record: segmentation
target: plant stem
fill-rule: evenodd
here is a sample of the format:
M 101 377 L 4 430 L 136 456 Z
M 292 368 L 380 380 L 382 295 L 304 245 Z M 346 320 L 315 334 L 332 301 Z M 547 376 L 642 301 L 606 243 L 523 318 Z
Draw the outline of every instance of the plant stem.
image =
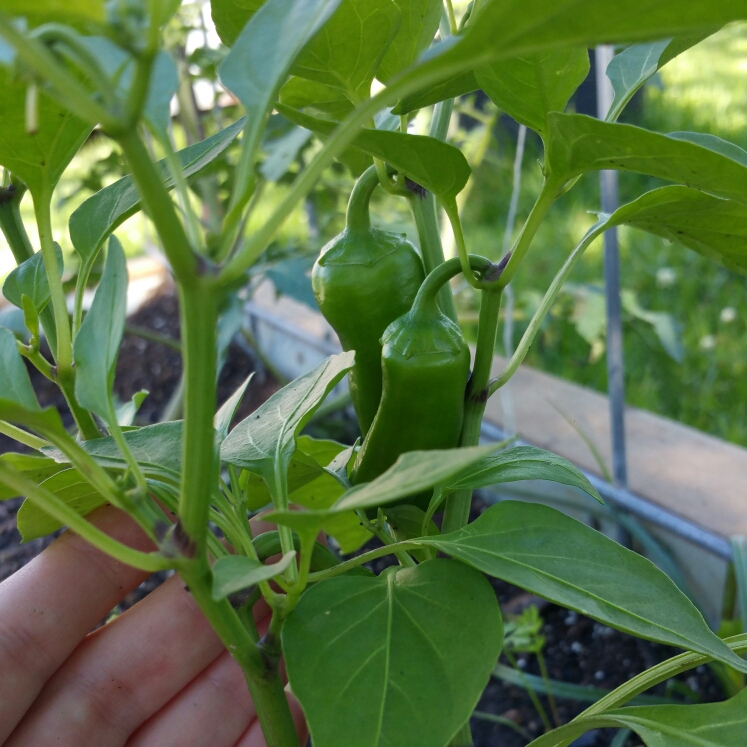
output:
M 144 207 L 155 226 L 167 257 L 177 279 L 185 289 L 196 285 L 199 272 L 198 258 L 191 250 L 189 240 L 176 212 L 168 191 L 164 185 L 138 133 L 134 128 L 117 134 L 117 139 L 121 146 L 135 182 L 142 197 Z
M 408 199 L 416 226 L 426 275 L 445 261 L 438 224 L 436 199 L 432 193 L 428 193 L 423 197 L 411 192 Z M 439 307 L 443 313 L 453 321 L 458 321 L 453 296 L 449 285 L 445 284 L 439 292 L 438 299 Z
M 205 556 L 199 556 L 180 569 L 180 573 L 201 610 L 226 647 L 242 668 L 263 732 L 268 747 L 299 747 L 298 737 L 280 677 L 278 662 L 263 656 L 251 635 L 227 600 L 215 601 L 212 597 L 212 573 Z
M 23 223 L 20 211 L 20 206 L 26 187 L 22 184 L 11 183 L 6 188 L 0 188 L 0 227 L 13 254 L 15 261 L 19 265 L 33 256 L 34 251 Z M 48 305 L 40 312 L 39 317 L 51 351 L 53 356 L 56 356 L 57 345 L 54 315 L 51 307 Z
M 50 292 L 50 302 L 54 316 L 56 335 L 56 380 L 65 397 L 83 439 L 95 439 L 101 436 L 98 428 L 90 413 L 79 406 L 75 393 L 75 375 L 73 370 L 71 329 L 64 291 L 58 271 L 57 258 L 52 237 L 51 210 L 52 187 L 47 187 L 34 197 L 34 205 L 41 250 Z
M 537 231 L 561 190 L 564 181 L 555 177 L 546 179 L 541 192 L 525 223 L 513 249 L 507 265 L 501 277 L 500 283 L 503 288 L 510 282 L 528 250 Z
M 588 232 L 569 256 L 553 280 L 514 353 L 501 374 L 490 382 L 488 396 L 489 397 L 509 380 L 517 370 L 527 353 L 545 317 L 555 300 L 565 281 L 586 249 L 606 228 L 606 222 L 599 220 Z
M 204 552 L 210 496 L 217 479 L 217 464 L 214 441 L 213 419 L 216 407 L 216 375 L 218 298 L 213 290 L 198 285 L 190 288 L 180 286 L 180 301 L 184 375 L 185 380 L 183 466 L 179 516 L 182 528 L 189 539 L 195 543 L 195 552 L 199 558 Z
M 465 400 L 465 412 L 460 441 L 460 446 L 477 446 L 479 442 L 482 418 L 488 397 L 488 384 L 493 360 L 502 292 L 498 290 L 482 290 L 477 344 L 472 376 L 468 385 Z M 456 531 L 468 523 L 472 494 L 471 489 L 457 491 L 446 500 L 442 531 L 446 533 Z
M 25 445 L 35 450 L 39 450 L 43 447 L 50 446 L 49 442 L 34 435 L 5 421 L 0 421 L 0 433 Z

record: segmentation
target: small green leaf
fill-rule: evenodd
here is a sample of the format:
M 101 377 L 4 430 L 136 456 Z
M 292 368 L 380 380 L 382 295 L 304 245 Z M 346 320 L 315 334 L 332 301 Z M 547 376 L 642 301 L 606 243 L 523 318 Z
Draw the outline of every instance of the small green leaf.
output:
M 350 352 L 330 357 L 313 370 L 292 382 L 271 397 L 250 416 L 237 425 L 222 443 L 220 452 L 221 460 L 237 466 L 259 475 L 264 479 L 274 498 L 287 492 L 287 473 L 296 448 L 295 441 L 298 434 L 316 409 L 352 366 L 354 361 L 354 353 Z
M 363 129 L 352 142 L 355 147 L 375 157 L 384 160 L 407 177 L 444 200 L 454 200 L 467 183 L 471 173 L 468 162 L 460 150 L 435 138 L 390 131 Z M 336 129 L 336 123 L 316 118 L 280 104 L 277 108 L 288 119 L 297 124 L 320 134 L 329 135 Z
M 220 408 L 216 414 L 214 420 L 214 426 L 222 441 L 228 434 L 231 423 L 240 405 L 247 387 L 254 375 L 253 371 L 243 383 L 226 401 Z
M 384 55 L 400 27 L 401 14 L 396 4 L 391 0 L 342 0 L 331 18 L 306 46 L 293 65 L 293 74 L 343 90 L 353 101 L 366 100 L 370 95 L 370 87 Z
M 552 111 L 564 111 L 574 92 L 587 76 L 589 69 L 589 57 L 587 48 L 583 47 L 548 51 L 532 55 L 504 60 L 475 70 L 478 85 L 498 107 L 516 120 L 544 136 L 546 128 L 547 114 Z
M 484 577 L 461 564 L 445 560 L 432 560 L 413 568 L 391 568 L 377 578 L 342 576 L 318 583 L 306 591 L 282 628 L 283 649 L 290 683 L 305 712 L 315 747 L 407 747 L 444 746 L 469 717 L 480 696 L 502 647 L 502 621 L 494 593 Z
M 213 584 L 212 591 L 213 599 L 217 601 L 225 598 L 229 595 L 271 579 L 282 574 L 295 559 L 296 551 L 291 551 L 274 564 L 265 565 L 259 561 L 249 557 L 237 555 L 232 555 L 217 559 L 213 567 Z
M 355 510 L 381 506 L 448 482 L 454 477 L 472 465 L 479 462 L 497 449 L 499 445 L 494 444 L 485 446 L 451 449 L 407 452 L 399 457 L 394 465 L 373 481 L 348 490 L 334 506 L 335 510 Z
M 181 449 L 183 426 L 183 421 L 173 421 L 157 424 L 126 432 L 123 436 L 131 452 L 147 476 L 178 484 L 181 468 Z M 93 457 L 104 468 L 114 470 L 125 470 L 127 465 L 113 437 L 108 437 L 84 441 L 79 444 L 81 448 Z M 54 448 L 43 449 L 44 454 L 61 464 L 69 463 L 67 457 L 60 451 Z
M 0 455 L 0 461 L 6 463 L 37 484 L 66 468 L 48 457 L 8 452 Z M 0 500 L 17 497 L 17 492 L 0 483 Z
M 244 27 L 257 10 L 264 4 L 266 0 L 211 0 L 211 15 L 220 39 L 227 47 L 231 47 L 235 42 Z
M 296 160 L 299 154 L 311 137 L 312 133 L 307 129 L 300 127 L 293 127 L 288 133 L 274 141 L 265 149 L 266 157 L 260 168 L 261 175 L 269 182 L 278 182 L 287 172 L 292 163 Z
M 112 413 L 111 396 L 115 367 L 124 330 L 126 314 L 127 268 L 124 252 L 116 237 L 111 236 L 104 271 L 94 299 L 75 339 L 73 348 L 76 370 L 75 389 L 78 402 L 84 407 L 94 412 L 105 422 L 109 422 Z
M 140 209 L 140 196 L 131 176 L 125 176 L 87 199 L 72 214 L 69 223 L 70 238 L 76 251 L 84 262 L 88 263 L 95 259 L 99 249 L 109 234 Z M 189 177 L 197 173 L 224 151 L 243 128 L 245 120 L 242 118 L 230 126 L 201 142 L 177 152 L 185 177 Z M 165 159 L 155 164 L 166 187 L 172 189 L 174 182 Z
M 74 469 L 66 469 L 55 474 L 42 482 L 39 487 L 49 490 L 80 515 L 85 516 L 96 508 L 106 504 L 106 500 Z M 20 508 L 17 517 L 18 529 L 25 542 L 49 535 L 63 526 L 59 521 L 47 514 L 33 503 L 27 499 Z
M 711 196 L 697 190 L 681 186 L 667 186 L 647 193 L 636 200 L 619 208 L 610 219 L 610 225 L 628 225 L 679 243 L 709 258 L 742 275 L 747 275 L 747 206 L 742 203 Z
M 557 747 L 567 744 L 588 730 L 607 727 L 632 729 L 648 747 L 743 747 L 747 730 L 747 689 L 742 689 L 737 695 L 724 702 L 687 705 L 638 706 L 612 710 L 593 716 L 581 717 L 532 741 L 528 747 Z
M 712 136 L 708 139 L 709 147 L 686 141 L 681 133 L 671 137 L 628 125 L 604 122 L 587 116 L 552 113 L 548 115 L 548 128 L 546 166 L 556 177 L 567 179 L 593 170 L 613 169 L 640 173 L 683 184 L 723 197 L 747 204 L 747 163 L 735 160 L 740 150 L 747 158 L 747 153 L 736 147 Z M 717 152 L 714 144 L 727 153 Z
M 606 74 L 612 85 L 614 92 L 614 99 L 605 121 L 615 122 L 636 92 L 662 67 L 672 59 L 709 36 L 711 30 L 697 34 L 673 39 L 667 39 L 631 46 L 616 55 L 607 67 Z
M 739 658 L 709 628 L 698 611 L 669 578 L 648 560 L 622 547 L 598 532 L 552 508 L 537 504 L 504 501 L 490 508 L 478 519 L 463 529 L 440 537 L 420 540 L 421 544 L 433 547 L 478 569 L 630 634 L 705 654 L 747 672 L 747 662 Z
M 386 82 L 397 73 L 410 66 L 433 41 L 440 22 L 443 10 L 442 0 L 394 0 L 401 13 L 401 21 L 399 29 L 382 60 L 377 76 L 382 82 Z
M 26 295 L 32 302 L 35 309 L 40 312 L 47 303 L 50 297 L 50 291 L 42 252 L 37 252 L 28 259 L 13 269 L 4 282 L 2 292 L 6 299 L 18 307 L 22 309 L 22 296 Z M 62 251 L 59 245 L 55 242 L 54 246 L 56 255 L 59 275 L 61 277 L 64 269 Z
M 30 380 L 29 375 L 17 347 L 16 338 L 12 332 L 0 326 L 0 381 L 2 381 L 2 395 L 4 400 L 12 402 L 30 411 L 41 411 Z M 0 413 L 0 419 L 10 419 L 5 416 Z
M 316 508 L 308 511 L 273 511 L 266 516 L 267 520 L 290 527 L 300 532 L 317 531 L 328 526 L 340 516 L 351 511 L 387 505 L 406 497 L 417 494 L 445 482 L 499 448 L 500 443 L 487 446 L 452 449 L 409 452 L 401 455 L 393 466 L 374 481 L 348 489 L 328 510 Z
M 3 93 L 0 99 L 0 164 L 19 177 L 29 188 L 35 200 L 44 199 L 44 194 L 53 190 L 65 169 L 90 134 L 92 127 L 76 117 L 40 90 L 38 97 L 38 128 L 35 134 L 29 134 L 26 127 L 25 108 L 27 85 L 24 80 L 14 78 L 10 69 L 0 64 L 0 87 Z
M 448 99 L 457 98 L 477 91 L 480 87 L 475 74 L 471 69 L 435 85 L 430 85 L 415 93 L 405 97 L 395 106 L 392 112 L 397 115 L 403 115 L 419 109 L 424 108 Z
M 279 101 L 287 106 L 296 109 L 303 109 L 307 107 L 339 120 L 344 118 L 352 111 L 353 106 L 349 99 L 340 90 L 324 84 L 294 76 L 292 76 L 282 88 L 279 95 Z
M 520 446 L 485 457 L 456 477 L 448 486 L 448 492 L 464 489 L 475 489 L 497 484 L 525 480 L 544 480 L 578 487 L 600 503 L 604 503 L 602 498 L 586 477 L 570 462 L 548 451 L 530 446 Z
M 130 401 L 127 402 L 116 409 L 116 415 L 118 424 L 123 427 L 127 427 L 132 425 L 137 414 L 143 402 L 149 393 L 147 390 L 141 390 L 134 394 Z

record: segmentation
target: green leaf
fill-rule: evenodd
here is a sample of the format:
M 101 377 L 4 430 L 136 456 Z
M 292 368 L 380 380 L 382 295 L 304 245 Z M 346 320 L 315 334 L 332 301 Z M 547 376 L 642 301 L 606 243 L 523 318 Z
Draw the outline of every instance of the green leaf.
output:
M 431 546 L 480 570 L 630 634 L 705 654 L 747 672 L 747 662 L 735 655 L 709 628 L 698 611 L 667 576 L 646 559 L 622 547 L 598 532 L 554 509 L 541 505 L 506 500 L 490 508 L 478 519 L 463 529 L 440 537 L 420 540 L 421 545 Z
M 602 498 L 586 477 L 572 464 L 563 458 L 548 451 L 531 446 L 520 446 L 485 457 L 456 477 L 448 486 L 448 492 L 464 489 L 476 489 L 496 484 L 526 480 L 546 480 L 579 488 L 602 504 Z
M 573 721 L 534 740 L 528 747 L 553 747 L 568 743 L 590 729 L 610 727 L 632 729 L 648 747 L 743 747 L 747 728 L 747 689 L 742 689 L 736 696 L 724 702 L 689 705 L 669 705 L 630 707 L 608 711 L 596 716 L 579 717 Z
M 410 66 L 433 41 L 440 22 L 443 9 L 442 0 L 394 0 L 401 13 L 401 21 L 399 29 L 382 60 L 377 75 L 379 80 L 386 82 L 397 73 Z
M 327 526 L 345 512 L 387 505 L 406 497 L 414 495 L 446 482 L 459 473 L 500 447 L 500 443 L 486 446 L 452 449 L 409 452 L 401 455 L 392 467 L 372 482 L 353 487 L 346 492 L 327 510 L 316 509 L 307 511 L 273 511 L 266 516 L 267 520 L 290 527 L 300 532 L 317 531 Z
M 667 186 L 647 193 L 636 200 L 619 208 L 610 218 L 610 225 L 628 225 L 679 243 L 709 258 L 742 275 L 747 275 L 747 206 L 742 203 L 721 199 L 687 187 L 677 186 Z
M 3 399 L 14 403 L 29 411 L 41 411 L 25 365 L 18 350 L 15 336 L 10 330 L 0 327 L 0 381 L 2 381 L 2 391 Z M 9 419 L 1 414 L 0 414 L 0 419 Z
M 109 242 L 109 248 L 103 275 L 90 308 L 75 339 L 73 349 L 76 370 L 75 389 L 77 400 L 83 407 L 95 413 L 106 422 L 111 422 L 112 404 L 111 396 L 115 367 L 124 330 L 126 314 L 126 298 L 128 278 L 126 261 L 121 245 L 113 235 Z
M 50 291 L 42 252 L 37 252 L 28 259 L 13 269 L 4 282 L 2 292 L 6 299 L 18 307 L 22 309 L 22 296 L 26 295 L 31 301 L 36 311 L 41 311 L 47 303 L 50 297 Z M 59 245 L 55 242 L 54 247 L 57 260 L 59 276 L 61 277 L 64 269 L 62 251 Z
M 246 24 L 258 9 L 264 4 L 266 0 L 211 0 L 211 10 L 212 18 L 221 41 L 228 47 L 232 46 Z
M 213 582 L 212 591 L 213 599 L 217 601 L 225 598 L 229 595 L 271 579 L 282 574 L 295 559 L 296 555 L 295 550 L 284 555 L 277 563 L 266 565 L 252 558 L 238 555 L 232 555 L 217 559 L 213 567 Z
M 178 484 L 181 468 L 181 450 L 183 421 L 172 421 L 157 424 L 125 432 L 123 436 L 136 460 L 141 466 L 146 476 L 163 479 Z M 79 444 L 81 448 L 93 457 L 103 468 L 115 470 L 125 470 L 127 465 L 113 437 L 108 437 L 84 441 Z M 54 448 L 45 448 L 42 453 L 61 464 L 69 463 L 67 457 L 60 451 Z
M 314 35 L 329 19 L 342 0 L 267 0 L 246 25 L 219 69 L 220 82 L 236 96 L 245 108 L 247 116 L 244 138 L 248 138 L 247 142 L 257 142 L 268 115 L 289 72 L 291 66 L 301 51 Z
M 401 455 L 393 466 L 373 481 L 348 490 L 334 506 L 336 510 L 364 509 L 384 505 L 448 482 L 455 476 L 474 464 L 479 462 L 500 447 L 496 444 L 485 446 L 461 448 L 446 450 L 412 451 Z
M 90 134 L 92 127 L 76 117 L 40 90 L 38 96 L 38 128 L 35 134 L 28 134 L 26 129 L 25 106 L 27 86 L 25 81 L 14 78 L 10 69 L 0 64 L 0 87 L 3 91 L 0 102 L 0 164 L 21 178 L 29 188 L 35 200 L 44 199 L 44 194 L 53 190 L 65 169 Z
M 711 34 L 711 30 L 697 34 L 634 45 L 624 50 L 614 57 L 607 67 L 606 74 L 612 85 L 614 93 L 614 99 L 605 121 L 615 122 L 634 95 L 658 70 L 675 57 L 701 41 Z
M 74 469 L 66 469 L 55 474 L 42 482 L 39 487 L 49 490 L 80 515 L 85 516 L 96 508 L 106 504 L 106 500 Z M 20 508 L 17 517 L 18 530 L 25 542 L 49 535 L 63 526 L 59 521 L 47 514 L 33 503 L 27 499 Z
M 0 455 L 0 461 L 6 463 L 37 484 L 66 468 L 48 457 L 8 452 Z M 17 497 L 17 492 L 0 483 L 0 500 L 4 500 Z
M 645 174 L 667 180 L 686 184 L 697 189 L 747 204 L 747 164 L 734 160 L 741 149 L 712 136 L 707 142 L 721 146 L 730 155 L 725 155 L 712 148 L 684 140 L 682 135 L 667 136 L 628 125 L 604 122 L 587 116 L 552 113 L 548 117 L 548 127 L 546 167 L 558 178 L 567 179 L 593 170 L 614 169 Z
M 480 696 L 502 647 L 502 622 L 494 592 L 483 576 L 461 564 L 446 560 L 432 560 L 413 568 L 390 568 L 377 578 L 342 576 L 316 584 L 306 591 L 282 628 L 283 649 L 290 683 L 305 712 L 315 747 L 443 747 L 469 717 Z
M 231 423 L 240 405 L 247 387 L 254 375 L 253 371 L 243 383 L 225 402 L 219 409 L 214 418 L 214 426 L 222 441 L 228 434 Z
M 147 390 L 140 390 L 134 394 L 131 400 L 116 408 L 116 415 L 118 424 L 123 427 L 128 427 L 132 425 L 137 414 L 143 402 L 149 393 Z
M 84 262 L 92 262 L 108 235 L 126 220 L 140 210 L 140 196 L 131 176 L 126 176 L 101 190 L 81 204 L 72 214 L 69 223 L 70 238 L 76 251 Z M 201 142 L 177 152 L 185 177 L 190 177 L 198 172 L 223 152 L 244 127 L 244 118 Z M 170 189 L 175 185 L 165 159 L 155 164 L 166 187 Z
M 309 130 L 299 127 L 293 127 L 290 131 L 273 142 L 270 146 L 265 149 L 267 155 L 260 167 L 261 175 L 269 182 L 278 182 L 287 172 L 292 163 L 297 159 L 298 155 L 309 140 L 312 134 Z
M 424 61 L 405 74 L 402 83 L 414 90 L 437 84 L 458 74 L 503 59 L 528 56 L 550 50 L 572 47 L 592 47 L 601 43 L 627 43 L 660 39 L 665 37 L 700 33 L 746 17 L 747 11 L 742 0 L 721 0 L 711 3 L 678 3 L 658 2 L 654 5 L 648 0 L 545 0 L 493 0 L 483 4 L 467 25 L 464 33 L 443 42 L 424 55 Z
M 419 109 L 424 108 L 448 99 L 457 98 L 471 93 L 481 88 L 473 70 L 468 70 L 435 85 L 429 85 L 413 94 L 405 97 L 393 108 L 392 112 L 397 115 L 403 115 Z
M 293 66 L 293 74 L 342 90 L 355 102 L 367 99 L 370 95 L 370 87 L 384 55 L 400 27 L 401 14 L 396 4 L 391 0 L 343 0 L 329 20 L 304 49 Z
M 4 0 L 2 4 L 2 13 L 10 15 L 27 17 L 33 25 L 55 21 L 64 23 L 89 22 L 103 23 L 105 19 L 104 0 Z
M 221 460 L 255 473 L 263 478 L 275 500 L 277 496 L 287 494 L 287 473 L 296 448 L 296 437 L 316 409 L 352 366 L 354 361 L 354 353 L 350 352 L 330 357 L 310 372 L 292 382 L 271 397 L 250 416 L 237 425 L 223 442 L 220 451 Z
M 390 131 L 363 129 L 353 141 L 353 146 L 375 157 L 384 160 L 407 177 L 444 200 L 454 200 L 467 183 L 471 173 L 468 162 L 460 150 L 435 138 Z M 320 134 L 329 135 L 336 129 L 336 123 L 316 118 L 280 104 L 277 108 L 285 117 L 297 124 Z
M 345 118 L 353 109 L 352 103 L 340 90 L 324 84 L 294 76 L 292 76 L 280 91 L 279 101 L 287 106 L 296 109 L 303 109 L 308 107 L 339 120 Z
M 518 122 L 534 130 L 544 137 L 548 112 L 563 111 L 574 92 L 587 76 L 589 69 L 589 56 L 587 48 L 583 47 L 557 50 L 550 50 L 537 54 L 505 60 L 474 70 L 478 84 L 494 103 Z

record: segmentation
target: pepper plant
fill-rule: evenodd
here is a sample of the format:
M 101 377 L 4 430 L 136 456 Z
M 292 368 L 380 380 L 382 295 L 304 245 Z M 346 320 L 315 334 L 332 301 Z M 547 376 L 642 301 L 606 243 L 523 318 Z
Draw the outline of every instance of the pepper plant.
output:
M 653 564 L 572 518 L 542 505 L 503 501 L 469 523 L 472 489 L 501 482 L 541 478 L 571 485 L 600 498 L 574 466 L 538 448 L 478 444 L 484 404 L 516 371 L 563 282 L 585 249 L 607 228 L 623 224 L 671 238 L 739 272 L 747 273 L 747 152 L 718 138 L 694 133 L 659 134 L 615 122 L 632 95 L 664 63 L 726 23 L 747 17 L 743 0 L 675 3 L 646 0 L 475 0 L 458 23 L 448 0 L 212 0 L 213 19 L 228 52 L 219 69 L 220 81 L 244 107 L 245 117 L 207 139 L 176 153 L 168 135 L 169 103 L 179 83 L 173 62 L 161 48 L 162 29 L 176 10 L 176 0 L 4 0 L 0 9 L 1 60 L 0 159 L 5 174 L 0 201 L 0 223 L 18 264 L 3 286 L 6 297 L 24 311 L 27 340 L 0 329 L 0 429 L 35 452 L 0 457 L 1 497 L 26 496 L 18 521 L 26 538 L 67 527 L 119 561 L 147 571 L 174 569 L 242 669 L 269 747 L 299 745 L 281 680 L 281 659 L 308 721 L 313 747 L 470 745 L 469 718 L 502 649 L 502 617 L 486 573 L 634 635 L 682 648 L 687 652 L 636 677 L 568 723 L 534 740 L 536 747 L 566 745 L 591 727 L 631 728 L 648 746 L 743 745 L 747 731 L 747 690 L 718 705 L 623 707 L 635 695 L 672 675 L 715 659 L 745 673 L 746 635 L 721 641 L 679 589 Z M 220 305 L 243 281 L 282 225 L 336 157 L 362 174 L 352 194 L 347 232 L 323 251 L 313 275 L 318 298 L 347 348 L 281 390 L 233 429 L 229 426 L 248 382 L 218 409 L 216 401 L 217 321 Z M 124 325 L 127 270 L 114 230 L 141 208 L 154 225 L 179 290 L 185 371 L 184 420 L 138 428 L 131 423 L 138 402 L 116 409 L 111 382 Z M 479 89 L 544 140 L 544 186 L 511 252 L 498 265 L 466 251 L 456 199 L 471 175 L 464 155 L 445 141 L 454 97 Z M 601 169 L 636 171 L 670 182 L 600 219 L 570 252 L 504 372 L 490 379 L 502 291 L 524 263 L 538 228 L 557 199 L 585 174 Z M 68 233 L 79 263 L 74 306 L 69 314 L 61 279 L 62 255 L 51 233 L 51 202 L 58 179 L 95 126 L 118 143 L 131 174 L 89 198 L 71 218 Z M 315 133 L 323 141 L 262 225 L 248 233 L 247 222 L 259 201 L 258 164 L 263 134 L 272 110 Z M 300 435 L 311 415 L 348 372 L 364 438 L 362 444 L 347 446 Z M 563 111 L 589 70 L 587 47 L 600 43 L 628 44 L 607 69 L 616 97 L 605 122 Z M 241 135 L 231 192 L 219 228 L 203 225 L 194 209 L 190 180 Z M 398 237 L 370 230 L 367 200 L 377 187 L 409 201 L 420 240 L 420 255 Z M 133 549 L 96 528 L 85 515 L 104 503 L 128 513 L 155 544 L 151 553 Z M 479 330 L 472 362 L 458 326 L 448 281 L 460 273 L 481 295 Z M 39 407 L 22 358 L 60 386 L 76 424 L 68 433 L 57 409 Z M 436 221 L 439 204 L 452 223 L 459 257 L 445 262 Z M 348 553 L 375 533 L 382 546 L 342 561 L 318 540 L 323 531 Z M 32 196 L 38 232 L 38 251 L 20 221 L 19 202 L 26 189 Z M 90 310 L 84 316 L 82 299 L 94 262 L 106 250 L 104 270 Z M 252 537 L 248 516 L 266 505 L 278 530 Z M 260 597 L 273 609 L 270 628 L 260 639 L 250 611 Z M 430 136 L 408 133 L 410 115 L 432 107 Z M 386 554 L 399 561 L 376 577 L 364 564 Z M 146 144 L 146 131 L 166 156 L 154 163 Z M 43 329 L 53 360 L 39 347 Z

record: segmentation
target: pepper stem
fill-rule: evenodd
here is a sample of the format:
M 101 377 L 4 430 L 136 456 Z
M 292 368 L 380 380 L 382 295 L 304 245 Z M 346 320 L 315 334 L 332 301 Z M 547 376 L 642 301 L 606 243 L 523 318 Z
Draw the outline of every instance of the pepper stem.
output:
M 430 272 L 420 287 L 412 306 L 413 312 L 435 302 L 441 288 L 454 277 L 462 271 L 462 264 L 460 258 L 452 258 L 442 263 Z M 491 261 L 478 255 L 468 255 L 467 260 L 472 271 L 477 271 L 483 276 L 495 267 Z
M 351 192 L 347 208 L 346 223 L 348 228 L 358 231 L 365 231 L 370 229 L 370 215 L 369 208 L 370 200 L 376 188 L 380 183 L 378 174 L 375 166 L 371 166 L 360 176 Z

